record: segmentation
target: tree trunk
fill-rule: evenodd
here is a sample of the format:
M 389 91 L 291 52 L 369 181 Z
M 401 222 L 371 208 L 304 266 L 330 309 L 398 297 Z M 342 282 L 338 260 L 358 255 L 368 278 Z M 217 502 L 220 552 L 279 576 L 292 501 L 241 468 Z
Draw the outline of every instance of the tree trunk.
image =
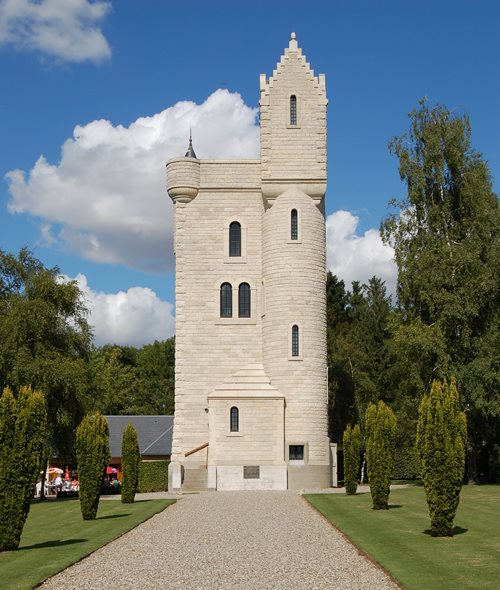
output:
M 476 453 L 473 444 L 469 443 L 467 446 L 467 484 L 473 484 L 477 483 L 477 472 L 476 457 Z
M 494 446 L 490 445 L 488 447 L 488 483 L 496 483 L 497 479 L 496 475 L 497 461 L 498 456 L 497 455 L 497 451 Z

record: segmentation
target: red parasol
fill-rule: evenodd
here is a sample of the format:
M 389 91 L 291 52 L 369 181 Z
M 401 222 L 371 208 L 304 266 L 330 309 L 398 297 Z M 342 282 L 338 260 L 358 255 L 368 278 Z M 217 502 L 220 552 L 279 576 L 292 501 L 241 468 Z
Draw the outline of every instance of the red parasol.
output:
M 110 475 L 112 474 L 116 474 L 118 473 L 118 469 L 114 468 L 115 467 L 108 466 L 106 469 L 106 474 Z

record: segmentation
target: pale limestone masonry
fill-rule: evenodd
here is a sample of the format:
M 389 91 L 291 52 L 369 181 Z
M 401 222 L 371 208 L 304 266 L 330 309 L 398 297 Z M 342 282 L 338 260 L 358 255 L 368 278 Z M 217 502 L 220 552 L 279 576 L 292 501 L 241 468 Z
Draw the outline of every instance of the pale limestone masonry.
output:
M 261 159 L 257 160 L 199 160 L 190 148 L 185 156 L 167 162 L 167 189 L 174 203 L 174 245 L 176 257 L 176 357 L 175 410 L 172 459 L 169 476 L 169 490 L 203 488 L 224 490 L 245 489 L 273 489 L 326 487 L 332 483 L 332 462 L 327 430 L 327 393 L 324 196 L 326 189 L 326 92 L 324 75 L 315 76 L 293 36 L 271 78 L 261 75 L 260 90 Z M 240 253 L 230 255 L 230 224 L 238 222 Z M 238 287 L 242 284 L 250 285 L 250 306 L 246 306 Z M 227 282 L 227 297 L 222 314 L 221 286 Z

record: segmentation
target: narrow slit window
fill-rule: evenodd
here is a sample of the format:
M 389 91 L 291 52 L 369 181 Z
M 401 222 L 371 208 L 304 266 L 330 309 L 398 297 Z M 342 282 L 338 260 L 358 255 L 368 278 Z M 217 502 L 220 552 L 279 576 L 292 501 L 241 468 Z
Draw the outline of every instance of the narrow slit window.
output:
M 227 283 L 223 283 L 220 288 L 220 317 L 225 318 L 232 318 L 232 288 L 231 284 Z
M 297 125 L 297 98 L 295 95 L 291 95 L 290 98 L 290 125 Z
M 241 257 L 241 224 L 235 221 L 230 224 L 229 229 L 229 257 Z
M 291 212 L 291 240 L 298 240 L 298 213 L 296 209 L 292 209 Z
M 297 325 L 293 325 L 292 328 L 292 356 L 294 357 L 298 357 L 299 355 L 299 328 Z
M 240 283 L 238 291 L 238 303 L 239 305 L 238 314 L 240 318 L 247 318 L 251 317 L 251 289 L 249 284 L 245 283 Z
M 230 412 L 230 432 L 239 432 L 239 409 L 236 407 L 231 407 Z

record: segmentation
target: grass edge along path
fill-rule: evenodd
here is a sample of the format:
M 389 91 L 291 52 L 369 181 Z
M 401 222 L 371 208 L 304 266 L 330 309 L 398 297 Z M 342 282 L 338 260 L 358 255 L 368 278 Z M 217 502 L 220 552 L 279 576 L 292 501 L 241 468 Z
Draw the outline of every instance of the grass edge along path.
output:
M 438 588 L 442 590 L 478 590 L 493 590 L 498 588 L 498 556 L 500 552 L 500 515 L 497 508 L 500 503 L 500 485 L 487 485 L 483 486 L 465 486 L 462 491 L 460 504 L 455 521 L 455 535 L 451 538 L 433 538 L 430 534 L 430 523 L 423 488 L 392 489 L 390 499 L 391 510 L 385 511 L 372 511 L 370 493 L 347 496 L 343 494 L 317 494 L 305 495 L 306 499 L 317 509 L 357 547 L 371 559 L 377 563 L 407 590 L 430 590 Z
M 123 504 L 119 501 L 100 501 L 97 519 L 89 521 L 83 521 L 78 500 L 51 501 L 33 504 L 21 538 L 20 550 L 0 553 L 0 577 L 2 590 L 28 590 L 38 585 L 43 581 L 77 562 L 165 509 L 176 500 L 142 500 L 129 504 Z

